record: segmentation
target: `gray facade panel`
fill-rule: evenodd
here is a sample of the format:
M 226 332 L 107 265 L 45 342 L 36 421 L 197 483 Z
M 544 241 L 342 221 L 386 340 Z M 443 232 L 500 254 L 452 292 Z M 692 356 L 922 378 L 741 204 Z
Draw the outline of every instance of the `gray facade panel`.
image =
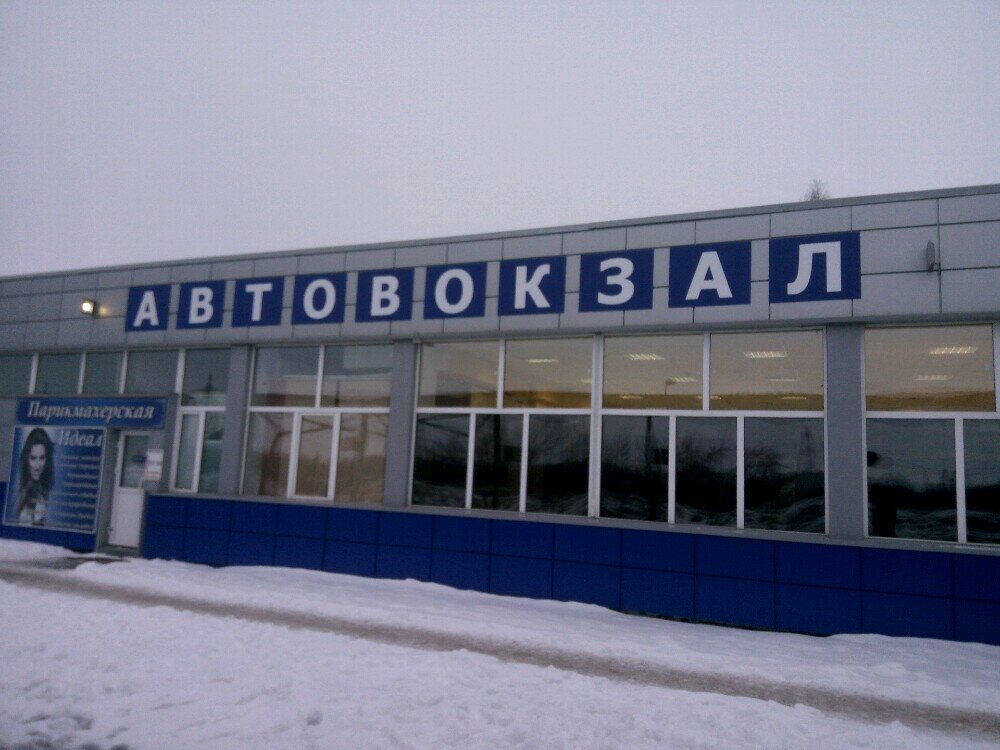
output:
M 438 319 L 424 320 L 422 317 L 422 304 L 420 311 L 415 310 L 415 315 L 413 320 L 405 321 L 393 321 L 391 324 L 390 333 L 393 337 L 397 337 L 415 335 L 427 335 L 440 334 L 443 330 L 443 320 Z
M 24 324 L 24 345 L 39 350 L 50 348 L 54 348 L 58 346 L 58 340 L 59 322 L 54 320 L 49 321 L 33 322 Z
M 563 253 L 567 254 L 622 250 L 626 245 L 626 229 L 622 228 L 596 229 L 587 231 L 565 233 L 563 240 Z
M 485 293 L 487 297 L 497 297 L 499 293 L 499 273 L 500 265 L 499 261 L 488 262 L 487 268 Z
M 175 265 L 169 267 L 170 272 L 169 281 L 173 283 L 196 282 L 204 281 L 212 279 L 213 268 L 212 264 L 202 263 L 195 264 Z M 154 283 L 163 283 L 162 280 L 157 279 Z
M 413 298 L 412 298 L 415 316 L 418 306 L 422 311 L 426 290 L 426 267 L 418 267 L 414 269 L 413 280 Z
M 987 313 L 994 316 L 1000 314 L 1000 268 L 956 271 L 944 271 L 941 276 L 942 313 Z
M 7 296 L 13 296 L 28 295 L 30 292 L 30 279 L 14 279 L 0 282 L 0 295 Z
M 860 236 L 861 266 L 861 274 L 927 271 L 927 260 L 927 246 L 929 241 L 937 245 L 938 239 L 936 226 L 869 231 L 861 231 Z
M 653 289 L 653 299 L 652 308 L 648 310 L 640 310 L 624 311 L 624 326 L 681 325 L 692 324 L 694 319 L 694 308 L 672 308 L 668 306 L 668 289 L 663 287 Z
M 230 349 L 230 354 L 226 408 L 223 425 L 224 437 L 220 462 L 219 492 L 222 494 L 235 495 L 240 492 L 242 461 L 247 414 L 247 405 L 252 374 L 251 370 L 252 362 L 251 348 L 246 346 L 237 346 Z
M 172 346 L 181 346 L 202 345 L 207 341 L 215 342 L 222 340 L 222 337 L 217 337 L 214 333 L 209 337 L 205 329 L 180 329 L 169 331 L 165 342 Z M 232 339 L 225 338 L 226 341 L 231 341 Z
M 503 240 L 503 259 L 517 259 L 531 257 L 537 257 L 562 254 L 562 234 L 545 234 L 520 237 L 507 238 Z
M 53 294 L 43 294 L 39 293 L 31 296 L 29 299 L 27 319 L 32 322 L 41 321 L 55 321 L 59 319 L 61 310 L 62 298 L 61 294 L 57 293 Z
M 346 270 L 365 270 L 390 269 L 394 267 L 395 263 L 395 252 L 391 249 L 384 250 L 374 250 L 353 252 L 346 255 L 345 264 Z
M 27 292 L 32 295 L 57 293 L 62 291 L 63 287 L 64 276 L 53 276 L 34 278 L 29 281 Z
M 769 278 L 769 244 L 768 240 L 755 240 L 751 242 L 751 281 L 767 281 Z
M 96 288 L 100 286 L 105 286 L 99 280 L 100 276 L 105 274 L 87 273 L 71 274 L 65 277 L 63 283 L 63 292 L 69 292 Z M 130 285 L 132 275 L 131 271 L 124 271 L 122 272 L 105 272 L 109 277 L 114 276 L 124 276 L 128 279 L 122 284 L 110 283 L 105 285 L 110 286 Z
M 447 245 L 427 245 L 401 248 L 395 249 L 395 267 L 409 267 L 427 265 L 441 265 L 448 262 Z
M 254 261 L 248 260 L 237 261 L 217 262 L 211 264 L 211 280 L 224 280 L 250 278 L 254 276 Z M 193 279 L 197 281 L 201 279 Z
M 566 296 L 565 311 L 560 315 L 559 324 L 560 329 L 567 328 L 592 330 L 611 329 L 620 329 L 624 323 L 623 311 L 605 311 L 579 312 L 579 294 L 569 292 Z
M 129 291 L 128 288 L 122 287 L 120 288 L 107 288 L 99 289 L 96 293 L 95 299 L 98 304 L 99 315 L 97 317 L 125 317 L 127 310 L 128 295 Z M 80 300 L 77 300 L 76 315 L 79 315 L 79 308 Z
M 862 374 L 863 356 L 863 327 L 854 325 L 827 327 L 825 336 L 826 356 L 826 416 L 828 532 L 831 537 L 843 539 L 860 539 L 864 537 L 866 510 L 864 496 L 864 390 Z
M 0 298 L 0 320 L 5 323 L 22 322 L 26 320 L 28 316 L 28 303 L 29 297 L 19 296 L 4 296 Z
M 521 315 L 505 316 L 500 318 L 500 331 L 505 332 L 513 332 L 530 335 L 532 331 L 551 331 L 557 329 L 559 324 L 559 314 L 541 314 L 539 315 Z
M 81 309 L 81 305 L 84 299 L 90 299 L 97 302 L 99 312 L 104 301 L 98 298 L 98 295 L 95 289 L 86 289 L 62 294 L 54 318 L 61 320 L 71 320 L 83 317 Z M 118 313 L 123 315 L 123 311 Z
M 580 290 L 580 279 L 581 259 L 581 255 L 572 255 L 567 257 L 566 262 L 565 294 L 578 293 Z M 565 308 L 569 309 L 568 301 Z
M 485 261 L 495 261 L 501 259 L 503 250 L 503 240 L 485 240 L 478 241 L 448 244 L 447 249 L 447 263 L 465 263 Z
M 939 200 L 940 218 L 941 223 L 950 223 L 1000 220 L 1000 194 L 994 193 L 990 194 L 944 198 Z
M 340 337 L 341 333 L 341 326 L 338 324 L 316 324 L 312 325 L 292 325 L 292 338 L 299 340 L 326 340 L 331 341 Z
M 357 273 L 348 273 L 346 277 L 345 292 L 345 306 L 352 306 L 356 305 L 357 301 L 358 275 Z M 347 318 L 345 315 L 345 321 Z
M 105 348 L 126 346 L 126 334 L 124 329 L 125 321 L 123 317 L 100 317 L 94 320 L 90 329 L 88 345 L 92 347 Z
M 162 347 L 167 340 L 165 331 L 131 331 L 125 333 L 125 345 L 130 348 L 135 347 L 145 348 L 152 347 Z M 171 317 L 173 322 L 173 315 Z
M 397 342 L 393 348 L 393 363 L 390 393 L 390 406 L 384 481 L 384 504 L 389 507 L 404 507 L 408 505 L 412 439 L 412 419 L 417 372 L 417 346 L 410 342 Z
M 937 200 L 920 200 L 852 206 L 852 228 L 856 230 L 880 229 L 937 224 Z
M 770 305 L 770 320 L 801 320 L 838 320 L 849 321 L 852 315 L 852 300 L 829 300 L 823 301 L 792 303 L 778 303 Z
M 698 307 L 694 308 L 694 319 L 695 323 L 736 322 L 766 322 L 769 318 L 768 295 L 768 282 L 751 282 L 751 301 L 749 305 L 725 305 Z
M 771 236 L 804 235 L 846 231 L 851 230 L 851 207 L 840 207 L 775 213 L 771 215 Z
M 345 258 L 345 253 L 324 253 L 299 256 L 298 261 L 297 274 L 312 274 L 333 273 L 343 271 L 346 263 Z
M 669 256 L 670 252 L 669 248 L 658 248 L 654 250 L 653 259 L 653 284 L 654 288 L 661 287 L 667 287 L 669 284 Z
M 295 256 L 283 256 L 285 257 L 265 258 L 253 261 L 253 276 L 259 277 L 278 276 L 294 276 L 298 271 L 298 258 Z
M 940 312 L 940 299 L 938 274 L 931 272 L 916 273 L 884 274 L 863 276 L 861 284 L 862 298 L 854 301 L 853 312 L 854 317 L 870 317 L 933 314 Z
M 132 275 L 132 286 L 141 286 L 159 284 L 166 284 L 171 282 L 172 266 L 163 266 L 147 267 L 134 269 Z
M 941 263 L 943 269 L 955 269 L 1000 266 L 1000 222 L 990 222 L 940 226 Z
M 659 248 L 693 244 L 695 240 L 695 222 L 685 222 L 669 223 L 628 227 L 626 231 L 626 249 Z
M 0 350 L 17 350 L 23 348 L 33 348 L 33 344 L 25 345 L 25 324 L 21 323 L 0 323 Z
M 770 233 L 770 217 L 766 214 L 703 220 L 696 222 L 695 242 L 699 244 L 728 241 L 767 238 Z
M 99 274 L 96 285 L 102 292 L 107 288 L 119 287 L 126 288 L 132 285 L 132 272 L 128 270 L 123 271 L 104 271 Z M 64 291 L 70 291 L 70 278 L 67 278 L 64 287 Z
M 85 347 L 90 338 L 90 332 L 95 320 L 81 316 L 79 318 L 59 321 L 57 344 L 60 348 L 72 348 L 81 349 Z
M 485 301 L 485 314 L 482 318 L 444 319 L 443 333 L 468 333 L 499 332 L 498 301 L 496 297 L 488 297 Z
M 390 335 L 390 322 L 356 322 L 355 317 L 355 307 L 349 304 L 346 309 L 345 318 L 344 322 L 341 327 L 341 336 L 354 338 L 361 337 L 375 338 L 382 337 L 386 337 Z

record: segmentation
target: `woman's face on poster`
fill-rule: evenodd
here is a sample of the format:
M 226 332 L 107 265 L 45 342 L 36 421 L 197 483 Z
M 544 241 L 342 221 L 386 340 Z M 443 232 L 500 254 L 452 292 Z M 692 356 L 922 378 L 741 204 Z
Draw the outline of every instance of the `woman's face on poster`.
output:
M 30 476 L 32 481 L 38 481 L 44 471 L 47 459 L 47 454 L 46 447 L 42 444 L 36 444 L 31 447 L 28 457 L 28 465 Z

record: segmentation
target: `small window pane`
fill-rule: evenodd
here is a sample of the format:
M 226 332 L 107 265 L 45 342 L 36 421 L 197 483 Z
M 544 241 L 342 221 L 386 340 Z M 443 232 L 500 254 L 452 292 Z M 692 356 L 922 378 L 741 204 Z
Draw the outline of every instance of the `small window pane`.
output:
M 602 517 L 655 521 L 667 521 L 669 473 L 669 418 L 646 416 L 604 416 L 602 426 L 601 513 Z
M 869 532 L 871 536 L 955 541 L 957 537 L 957 509 L 955 475 L 955 422 L 950 420 L 868 419 L 867 424 L 867 441 Z
M 118 393 L 121 370 L 121 352 L 88 352 L 86 356 L 83 389 L 83 394 L 111 394 Z
M 388 418 L 387 414 L 341 414 L 338 460 L 336 476 L 335 501 L 378 505 L 382 504 Z
M 699 335 L 675 336 L 608 337 L 604 341 L 604 408 L 667 409 L 702 409 L 703 336 Z
M 28 393 L 32 359 L 31 355 L 1 355 L 0 360 L 0 396 L 15 395 L 23 395 Z
M 132 351 L 128 352 L 125 394 L 156 394 L 173 393 L 175 389 L 175 381 L 177 366 L 177 350 L 168 351 Z
M 306 496 L 325 497 L 328 490 L 333 428 L 333 416 L 309 416 L 303 415 L 301 421 L 295 490 L 295 495 Z
M 182 403 L 186 405 L 224 405 L 226 401 L 229 365 L 229 349 L 195 349 L 185 351 Z
M 331 346 L 326 348 L 324 356 L 324 370 L 321 399 L 321 406 L 360 407 L 388 407 L 390 390 L 392 363 L 392 345 L 378 345 L 374 346 Z
M 203 444 L 199 483 L 199 492 L 218 492 L 222 445 L 224 437 L 224 414 L 217 412 L 206 412 Z
M 821 419 L 749 418 L 744 421 L 745 437 L 745 497 L 744 520 L 746 528 L 825 533 L 825 491 L 823 461 L 823 423 Z
M 252 406 L 315 406 L 316 391 L 319 351 L 318 347 L 258 348 L 255 365 Z
M 245 495 L 284 496 L 287 491 L 292 429 L 292 415 L 280 413 L 252 413 L 250 417 L 243 491 Z
M 712 334 L 710 340 L 710 408 L 717 410 L 823 410 L 824 359 L 822 331 L 793 331 L 722 334 Z
M 993 411 L 995 407 L 992 328 L 988 325 L 869 329 L 865 330 L 865 376 L 868 411 L 904 410 L 933 411 Z
M 474 508 L 515 511 L 519 510 L 521 452 L 523 416 L 519 415 L 480 414 L 476 416 L 475 449 L 472 502 Z
M 455 507 L 464 507 L 465 500 L 469 431 L 469 417 L 465 415 L 420 415 L 417 420 L 415 448 L 413 490 L 412 502 L 416 505 L 433 505 Z
M 967 537 L 969 542 L 998 544 L 1000 540 L 1000 462 L 997 457 L 1000 444 L 1000 420 L 964 420 L 965 479 L 966 489 Z
M 499 345 L 497 341 L 424 344 L 421 349 L 420 386 L 419 407 L 495 407 L 497 395 Z
M 526 494 L 526 511 L 533 512 L 586 515 L 588 510 L 589 460 L 589 416 L 581 415 L 564 416 L 550 415 L 532 415 L 529 424 L 528 449 L 528 472 Z
M 182 417 L 178 450 L 177 467 L 175 481 L 175 487 L 179 490 L 193 490 L 199 421 L 199 414 L 187 414 Z
M 586 408 L 590 406 L 592 352 L 592 340 L 588 339 L 507 341 L 505 359 L 504 407 L 513 408 Z
M 81 363 L 81 354 L 39 354 L 34 394 L 77 394 Z
M 676 421 L 676 470 L 677 478 L 675 520 L 680 523 L 684 522 L 724 526 L 736 526 L 736 418 L 686 418 L 678 417 Z

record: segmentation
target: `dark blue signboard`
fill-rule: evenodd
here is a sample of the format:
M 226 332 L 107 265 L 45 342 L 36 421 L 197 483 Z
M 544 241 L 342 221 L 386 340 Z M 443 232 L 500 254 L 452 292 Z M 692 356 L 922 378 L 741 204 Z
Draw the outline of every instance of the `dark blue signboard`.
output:
M 293 294 L 292 323 L 296 325 L 330 323 L 342 323 L 344 318 L 346 291 L 346 273 L 333 273 L 296 276 Z
M 412 303 L 414 272 L 412 268 L 376 271 L 363 271 L 358 274 L 356 321 L 362 322 L 410 320 L 412 313 Z
M 207 281 L 205 282 L 193 282 L 181 284 L 178 308 L 177 323 L 177 329 L 210 328 L 216 328 L 222 325 L 225 300 L 225 281 Z
M 671 247 L 670 251 L 668 300 L 670 307 L 687 307 L 749 304 L 751 293 L 751 243 L 747 241 Z
M 652 308 L 653 276 L 653 249 L 589 254 L 581 256 L 579 312 L 606 310 L 625 310 L 648 309 Z
M 861 297 L 860 236 L 858 232 L 843 233 L 774 239 L 769 242 L 769 298 L 772 303 L 848 299 L 857 299 Z
M 469 264 L 433 266 L 426 268 L 426 277 L 424 307 L 424 319 L 479 317 L 484 316 L 485 308 L 487 263 L 471 263 Z
M 125 322 L 125 331 L 156 330 L 163 330 L 167 329 L 170 291 L 170 284 L 147 286 L 138 286 L 130 288 L 129 292 Z
M 45 427 L 20 425 L 14 428 L 13 450 L 10 479 L 3 515 L 3 524 L 49 529 L 91 533 L 95 531 L 106 430 L 101 428 L 81 427 Z
M 498 305 L 499 315 L 516 315 L 550 313 L 562 313 L 564 309 L 566 258 L 561 256 L 539 258 L 507 260 L 501 262 Z
M 232 327 L 247 327 L 280 325 L 281 321 L 284 281 L 283 276 L 236 280 L 235 287 L 232 320 Z
M 50 426 L 65 425 L 83 427 L 151 429 L 161 429 L 164 425 L 166 403 L 165 399 L 121 398 L 28 398 L 18 401 L 17 422 L 24 425 L 45 425 Z

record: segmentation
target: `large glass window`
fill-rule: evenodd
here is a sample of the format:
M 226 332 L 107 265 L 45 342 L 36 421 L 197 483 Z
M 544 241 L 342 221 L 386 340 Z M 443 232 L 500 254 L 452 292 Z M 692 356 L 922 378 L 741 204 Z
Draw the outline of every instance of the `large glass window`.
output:
M 542 339 L 540 340 L 510 341 L 506 343 L 504 382 L 504 408 L 589 408 L 590 404 L 593 339 Z
M 707 418 L 701 417 L 678 417 L 676 423 L 677 466 L 676 471 L 676 521 L 721 526 L 737 526 L 737 419 L 726 417 Z
M 635 409 L 677 409 L 696 410 L 702 407 L 702 378 L 704 339 L 702 335 L 611 337 L 604 340 L 603 404 L 604 408 Z
M 266 412 L 250 414 L 243 485 L 243 494 L 267 496 L 281 496 L 287 493 L 292 441 L 292 415 L 285 413 L 271 413 Z
M 244 494 L 307 497 L 343 502 L 370 504 L 382 502 L 392 356 L 391 345 L 341 346 L 265 347 L 257 350 L 250 411 L 252 420 L 259 424 L 256 434 L 264 434 L 266 419 L 280 425 L 272 430 L 275 435 L 287 429 L 287 445 L 282 444 L 280 456 L 267 463 L 258 457 L 261 439 L 248 439 L 243 486 Z
M 429 343 L 421 346 L 420 391 L 418 406 L 425 407 L 495 407 L 497 403 L 497 391 L 499 360 L 499 350 L 497 341 Z
M 604 416 L 602 428 L 601 504 L 601 515 L 605 517 L 655 521 L 668 521 L 669 453 L 669 418 L 661 416 Z
M 992 327 L 988 325 L 887 328 L 872 328 L 865 331 L 865 376 L 868 411 L 992 411 L 996 410 Z
M 20 396 L 28 393 L 32 364 L 32 355 L 0 355 L 0 396 L 6 396 L 13 395 Z
M 966 419 L 964 423 L 965 499 L 967 518 L 967 538 L 969 542 L 1000 544 L 1000 460 L 1000 419 L 976 420 Z
M 127 357 L 126 376 L 124 393 L 129 394 L 166 394 L 175 392 L 178 354 L 176 350 L 165 350 L 161 351 L 129 351 Z
M 714 410 L 753 410 L 818 411 L 823 409 L 823 378 L 824 368 L 823 335 L 821 331 L 785 331 L 720 334 L 711 334 L 710 408 Z
M 533 512 L 586 515 L 588 510 L 589 462 L 589 415 L 535 415 L 530 418 L 528 438 L 528 464 L 526 494 L 526 511 Z
M 192 349 L 185 351 L 184 362 L 184 371 L 181 401 L 183 405 L 214 406 L 225 405 L 228 386 L 229 362 L 229 349 Z
M 469 426 L 469 417 L 465 415 L 434 414 L 417 417 L 412 500 L 413 504 L 458 507 L 465 507 Z
M 78 390 L 81 364 L 81 356 L 78 352 L 74 354 L 39 354 L 34 390 L 34 394 L 76 394 Z
M 228 387 L 229 349 L 190 349 L 183 352 L 183 370 L 180 413 L 181 425 L 179 432 L 177 452 L 178 460 L 172 487 L 180 491 L 217 492 L 219 487 L 219 472 L 224 434 L 225 408 Z
M 122 352 L 87 352 L 85 356 L 83 384 L 82 393 L 87 395 L 108 394 L 115 394 L 119 392 L 121 374 Z
M 471 503 L 474 508 L 515 511 L 519 510 L 523 416 L 515 414 L 478 414 L 475 419 L 475 431 L 474 474 Z

